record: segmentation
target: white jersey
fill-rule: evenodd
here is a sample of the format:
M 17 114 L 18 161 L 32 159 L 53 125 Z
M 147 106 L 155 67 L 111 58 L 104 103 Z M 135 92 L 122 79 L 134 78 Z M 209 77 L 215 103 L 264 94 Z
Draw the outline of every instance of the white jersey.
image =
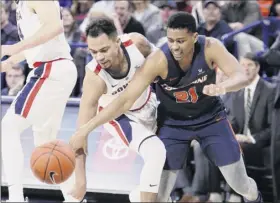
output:
M 49 41 L 45 43 L 25 51 L 24 50 L 24 54 L 28 63 L 30 68 L 33 68 L 33 64 L 36 62 L 45 62 L 54 60 L 62 58 L 73 60 L 70 54 L 70 48 L 68 43 L 63 32 L 61 34 L 57 36 Z M 19 36 L 21 40 L 30 37 L 36 33 L 40 28 L 42 26 L 38 17 L 38 15 L 32 12 L 27 5 L 27 1 L 19 1 L 17 8 L 17 24 Z M 60 12 L 60 6 L 58 1 L 54 1 L 57 7 L 57 12 L 61 13 Z M 61 22 L 62 24 L 62 19 Z
M 129 70 L 126 76 L 121 79 L 115 79 L 106 71 L 102 69 L 95 59 L 87 64 L 87 68 L 94 72 L 103 79 L 106 84 L 107 90 L 106 94 L 102 95 L 99 101 L 99 106 L 104 107 L 111 103 L 115 99 L 123 92 L 129 83 L 132 79 L 136 71 L 143 63 L 145 59 L 141 52 L 140 52 L 136 46 L 132 41 L 127 34 L 124 35 L 120 36 L 123 45 L 121 45 L 128 62 Z M 136 111 L 142 108 L 148 101 L 151 95 L 151 89 L 147 88 L 142 94 L 135 102 L 130 110 L 131 111 Z

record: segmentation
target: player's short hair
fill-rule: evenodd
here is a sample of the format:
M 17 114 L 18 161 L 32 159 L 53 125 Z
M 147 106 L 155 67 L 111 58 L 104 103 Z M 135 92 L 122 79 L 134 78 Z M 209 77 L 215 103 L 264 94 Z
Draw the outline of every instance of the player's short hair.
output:
M 190 32 L 195 33 L 196 31 L 196 23 L 194 17 L 190 14 L 186 12 L 176 12 L 176 13 L 170 16 L 167 23 L 167 28 L 176 29 L 186 29 Z
M 254 53 L 248 52 L 243 56 L 243 58 L 248 59 L 254 62 L 256 66 L 257 64 L 257 66 L 260 65 L 259 60 L 258 62 L 258 58 Z
M 87 27 L 86 30 L 86 36 L 95 37 L 97 37 L 103 34 L 105 34 L 110 38 L 118 37 L 117 36 L 117 30 L 114 24 L 113 20 L 107 17 L 99 17 L 101 18 L 97 18 L 93 19 Z

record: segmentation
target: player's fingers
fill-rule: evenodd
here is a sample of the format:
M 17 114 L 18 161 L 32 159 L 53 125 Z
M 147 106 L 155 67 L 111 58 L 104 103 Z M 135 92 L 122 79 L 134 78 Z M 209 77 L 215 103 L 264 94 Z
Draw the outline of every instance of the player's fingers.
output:
M 208 95 L 209 93 L 209 86 L 207 85 L 208 86 L 204 86 L 203 90 L 203 94 L 204 94 Z

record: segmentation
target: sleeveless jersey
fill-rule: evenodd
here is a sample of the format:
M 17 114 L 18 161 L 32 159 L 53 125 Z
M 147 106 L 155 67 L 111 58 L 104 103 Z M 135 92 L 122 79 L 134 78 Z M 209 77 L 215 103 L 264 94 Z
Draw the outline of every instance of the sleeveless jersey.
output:
M 63 33 L 59 34 L 59 35 L 45 43 L 30 49 L 23 51 L 30 68 L 34 68 L 33 64 L 36 62 L 45 62 L 55 60 L 61 58 L 73 60 L 70 54 L 70 48 L 68 43 Z M 25 38 L 31 37 L 33 35 L 39 30 L 42 25 L 39 20 L 38 15 L 32 12 L 28 7 L 26 3 L 28 1 L 19 1 L 17 5 L 17 9 L 16 13 L 17 21 L 18 33 L 21 40 Z M 57 7 L 57 12 L 61 13 L 60 12 L 60 7 L 58 1 L 54 1 Z M 62 18 L 61 21 L 62 24 Z
M 106 84 L 107 90 L 106 94 L 103 94 L 99 100 L 99 104 L 102 108 L 108 105 L 122 93 L 128 85 L 132 79 L 136 71 L 143 63 L 145 59 L 141 52 L 140 52 L 136 46 L 129 37 L 127 34 L 120 36 L 122 42 L 121 47 L 128 63 L 128 69 L 127 75 L 120 79 L 116 79 L 111 76 L 106 70 L 102 69 L 100 64 L 94 59 L 87 64 L 87 68 L 96 73 Z M 151 95 L 151 89 L 147 88 L 142 94 L 135 102 L 130 110 L 131 111 L 136 111 L 142 108 L 148 101 Z
M 158 78 L 156 86 L 156 95 L 160 102 L 158 113 L 159 123 L 169 125 L 197 125 L 202 124 L 214 118 L 219 112 L 223 112 L 224 107 L 220 97 L 211 97 L 203 94 L 202 92 L 204 85 L 215 84 L 216 82 L 216 72 L 214 69 L 210 69 L 206 61 L 204 52 L 205 44 L 205 36 L 199 36 L 196 44 L 195 45 L 195 49 L 192 61 L 185 73 L 180 67 L 178 63 L 174 58 L 166 42 L 161 48 L 167 59 L 168 63 L 168 74 L 166 79 Z

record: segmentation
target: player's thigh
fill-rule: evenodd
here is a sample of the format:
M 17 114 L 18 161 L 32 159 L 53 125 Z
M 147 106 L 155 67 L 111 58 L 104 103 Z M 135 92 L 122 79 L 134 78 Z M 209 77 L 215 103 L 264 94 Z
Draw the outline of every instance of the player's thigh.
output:
M 191 132 L 185 129 L 167 126 L 164 126 L 159 129 L 158 134 L 159 137 L 164 144 L 166 149 L 166 160 L 164 168 L 166 170 L 178 170 L 183 168 L 185 164 L 188 152 L 189 152 L 191 136 Z
M 75 65 L 71 68 L 64 66 L 59 66 L 61 62 L 53 63 L 45 63 L 32 71 L 28 77 L 28 81 L 27 83 L 19 94 L 16 101 L 14 103 L 15 109 L 15 113 L 25 118 L 33 125 L 42 125 L 54 114 L 56 114 L 57 109 L 62 107 L 63 109 L 71 93 L 75 83 L 75 70 L 74 72 Z M 64 75 L 68 72 L 63 69 L 70 70 L 69 75 L 67 76 Z M 68 62 L 71 67 L 72 61 Z
M 62 99 L 54 106 L 52 107 L 55 109 L 51 115 L 47 118 L 46 118 L 44 122 L 41 122 L 37 124 L 34 124 L 32 128 L 33 131 L 34 141 L 35 146 L 38 146 L 50 141 L 56 139 L 60 129 L 62 120 L 66 106 L 68 98 L 67 96 L 66 98 Z
M 223 119 L 208 126 L 199 131 L 199 134 L 201 146 L 205 154 L 210 160 L 212 162 L 217 166 L 222 166 L 230 164 L 237 162 L 240 158 L 241 150 L 240 146 L 235 137 L 235 135 L 228 120 L 227 119 Z

